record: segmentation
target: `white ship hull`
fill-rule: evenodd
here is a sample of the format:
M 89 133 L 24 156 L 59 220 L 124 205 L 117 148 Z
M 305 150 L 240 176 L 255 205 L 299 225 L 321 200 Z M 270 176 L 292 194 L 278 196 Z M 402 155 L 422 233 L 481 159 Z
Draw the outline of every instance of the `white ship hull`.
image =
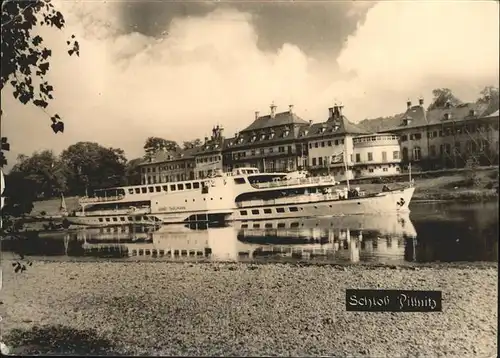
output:
M 324 217 L 333 217 L 349 215 L 355 215 L 393 213 L 402 213 L 409 212 L 409 204 L 414 192 L 414 186 L 403 189 L 384 192 L 371 196 L 364 196 L 346 199 L 335 199 L 330 195 L 306 195 L 290 198 L 285 201 L 275 200 L 275 204 L 254 205 L 250 202 L 240 204 L 238 208 L 194 211 L 164 212 L 154 212 L 137 216 L 129 216 L 122 214 L 112 214 L 104 215 L 67 217 L 68 221 L 73 224 L 98 227 L 103 226 L 124 225 L 129 224 L 152 225 L 195 222 L 211 222 L 257 220 L 281 218 Z

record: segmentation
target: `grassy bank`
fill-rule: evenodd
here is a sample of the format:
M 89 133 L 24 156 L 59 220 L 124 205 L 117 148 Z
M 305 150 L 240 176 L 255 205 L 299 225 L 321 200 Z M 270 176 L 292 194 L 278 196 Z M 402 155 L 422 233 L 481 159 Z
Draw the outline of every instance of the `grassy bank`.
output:
M 494 356 L 497 348 L 497 267 L 491 264 L 483 267 L 462 265 L 414 268 L 389 268 L 275 265 L 142 263 L 104 263 L 39 262 L 22 274 L 14 274 L 9 262 L 2 261 L 3 281 L 1 312 L 4 340 L 16 354 L 45 353 L 187 355 L 265 355 L 392 356 L 432 356 L 481 357 Z M 443 313 L 358 313 L 345 311 L 345 292 L 346 288 L 441 290 L 443 294 Z

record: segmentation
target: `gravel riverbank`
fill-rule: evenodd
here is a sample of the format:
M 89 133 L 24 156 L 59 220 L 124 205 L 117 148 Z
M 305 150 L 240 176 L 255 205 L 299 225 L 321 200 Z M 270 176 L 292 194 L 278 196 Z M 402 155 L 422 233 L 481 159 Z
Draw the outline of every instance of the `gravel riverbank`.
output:
M 26 272 L 14 274 L 10 261 L 2 260 L 3 286 L 1 292 L 2 341 L 8 345 L 13 353 L 97 353 L 169 355 L 252 355 L 256 356 L 269 355 L 304 356 L 308 355 L 389 357 L 412 356 L 494 357 L 497 350 L 497 265 L 441 265 L 434 267 L 371 268 L 367 266 L 303 266 L 283 264 L 260 265 L 223 263 L 187 264 L 156 262 L 129 263 L 119 262 L 86 263 L 82 262 L 35 262 Z M 345 292 L 347 288 L 368 288 L 443 290 L 443 313 L 362 313 L 345 311 Z

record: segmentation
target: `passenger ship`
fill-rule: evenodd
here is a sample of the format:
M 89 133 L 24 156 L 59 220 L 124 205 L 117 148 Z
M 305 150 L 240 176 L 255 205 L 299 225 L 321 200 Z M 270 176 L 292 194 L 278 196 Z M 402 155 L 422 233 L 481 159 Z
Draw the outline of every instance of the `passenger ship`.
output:
M 239 168 L 227 173 L 218 172 L 211 178 L 168 183 L 120 187 L 95 191 L 94 197 L 84 197 L 79 200 L 80 210 L 66 217 L 71 224 L 93 226 L 125 225 L 131 223 L 157 225 L 172 223 L 195 222 L 216 222 L 281 218 L 287 218 L 404 212 L 409 212 L 408 207 L 414 192 L 412 183 L 406 187 L 390 190 L 386 189 L 376 193 L 366 193 L 348 186 L 340 188 L 333 176 L 310 177 L 304 172 L 280 173 L 261 173 L 255 168 Z

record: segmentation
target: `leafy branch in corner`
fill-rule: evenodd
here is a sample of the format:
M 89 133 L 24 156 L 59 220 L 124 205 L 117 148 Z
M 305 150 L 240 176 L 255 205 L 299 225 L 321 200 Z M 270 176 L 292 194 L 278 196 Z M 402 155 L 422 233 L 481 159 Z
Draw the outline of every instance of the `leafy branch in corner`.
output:
M 38 34 L 37 27 L 42 26 L 54 27 L 61 31 L 65 25 L 65 20 L 63 14 L 56 10 L 51 0 L 31 0 L 25 1 L 3 0 L 2 4 L 1 27 L 1 56 L 2 60 L 0 85 L 2 91 L 6 85 L 11 85 L 13 97 L 25 105 L 30 103 L 42 109 L 46 109 L 53 98 L 54 87 L 45 79 L 50 67 L 50 59 L 52 55 L 52 50 L 44 46 L 44 39 Z M 69 48 L 67 52 L 71 56 L 75 54 L 79 57 L 80 51 L 79 43 L 73 34 L 67 42 Z M 56 133 L 64 131 L 64 125 L 59 115 L 50 116 L 52 130 Z

